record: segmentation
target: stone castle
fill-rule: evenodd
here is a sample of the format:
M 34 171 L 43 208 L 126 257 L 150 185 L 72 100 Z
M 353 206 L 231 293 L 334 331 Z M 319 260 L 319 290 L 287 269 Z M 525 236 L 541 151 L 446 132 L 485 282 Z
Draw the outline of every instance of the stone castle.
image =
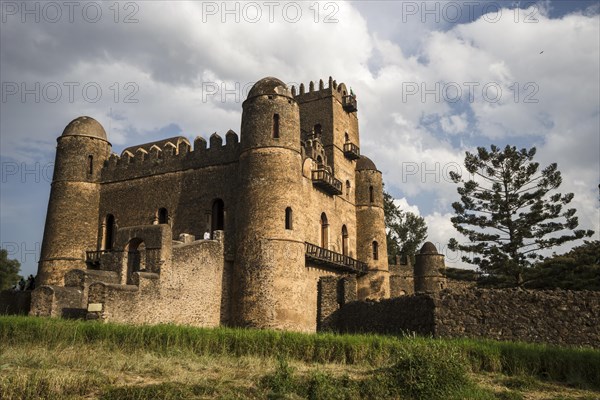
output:
M 438 291 L 445 283 L 440 271 L 445 262 L 431 243 L 424 245 L 414 270 L 410 266 L 388 265 L 384 219 L 382 175 L 371 160 L 361 154 L 356 98 L 345 85 L 329 78 L 329 83 L 289 88 L 279 79 L 268 77 L 255 83 L 242 105 L 241 136 L 230 130 L 224 138 L 214 133 L 208 141 L 198 136 L 192 144 L 182 136 L 130 147 L 114 155 L 103 127 L 91 117 L 80 117 L 69 123 L 58 140 L 56 158 L 38 273 L 38 287 L 32 294 L 31 315 L 76 316 L 119 322 L 148 323 L 170 322 L 206 326 L 228 325 L 313 332 L 331 310 L 353 300 L 376 300 L 424 291 Z

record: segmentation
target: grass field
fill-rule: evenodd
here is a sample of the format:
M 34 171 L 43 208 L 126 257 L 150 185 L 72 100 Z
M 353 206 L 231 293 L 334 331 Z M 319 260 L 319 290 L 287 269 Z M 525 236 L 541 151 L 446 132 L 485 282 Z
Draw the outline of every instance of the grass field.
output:
M 0 399 L 72 399 L 85 398 L 116 399 L 304 399 L 522 399 L 583 400 L 600 399 L 600 350 L 477 340 L 444 340 L 424 338 L 365 335 L 304 334 L 227 328 L 205 329 L 169 325 L 149 326 L 131 326 L 41 318 L 0 316 Z

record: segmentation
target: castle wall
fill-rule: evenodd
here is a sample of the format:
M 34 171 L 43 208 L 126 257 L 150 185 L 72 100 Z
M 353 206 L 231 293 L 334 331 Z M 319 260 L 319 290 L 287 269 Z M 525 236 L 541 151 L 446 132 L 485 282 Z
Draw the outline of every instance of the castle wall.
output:
M 433 294 L 420 294 L 383 300 L 376 302 L 356 302 L 345 305 L 335 315 L 338 330 L 342 332 L 365 332 L 395 334 L 410 332 L 438 337 L 468 337 L 515 341 L 538 342 L 565 345 L 586 345 L 600 348 L 600 332 L 597 328 L 600 324 L 600 293 L 591 291 L 541 291 L 513 289 L 471 289 L 461 292 L 454 292 L 446 290 Z
M 415 296 L 404 296 L 376 301 L 359 301 L 350 303 L 342 307 L 335 313 L 333 318 L 337 325 L 337 330 L 346 333 L 368 333 L 391 334 L 403 334 L 411 332 L 427 336 L 435 333 L 435 323 L 434 302 L 432 298 L 426 295 L 417 295 Z
M 102 237 L 102 222 L 107 214 L 113 214 L 118 227 L 156 224 L 158 208 L 167 208 L 174 239 L 182 233 L 194 234 L 197 238 L 203 238 L 204 231 L 211 228 L 212 205 L 215 199 L 223 199 L 225 211 L 225 242 L 229 253 L 233 253 L 235 234 L 235 205 L 239 194 L 236 190 L 237 168 L 236 162 L 195 169 L 188 169 L 177 172 L 165 173 L 129 179 L 112 181 L 102 184 L 100 202 L 100 219 L 97 223 L 100 232 L 99 236 Z
M 441 295 L 435 297 L 436 336 L 445 337 L 471 337 L 501 340 L 550 343 L 564 345 L 587 345 L 600 348 L 600 292 L 587 291 L 543 290 L 524 290 L 516 289 L 498 290 L 470 289 L 460 292 L 443 291 Z
M 211 327 L 220 325 L 223 318 L 228 318 L 227 313 L 222 314 L 223 273 L 224 263 L 222 242 L 217 240 L 202 241 L 173 246 L 171 261 L 165 263 L 160 274 L 141 272 L 134 273 L 134 285 L 121 285 L 98 283 L 92 284 L 89 289 L 88 304 L 102 304 L 101 316 L 105 321 L 130 323 L 172 323 Z
M 414 294 L 414 282 L 413 269 L 410 264 L 390 264 L 389 267 L 390 277 L 389 275 L 390 283 L 390 296 L 391 298 Z

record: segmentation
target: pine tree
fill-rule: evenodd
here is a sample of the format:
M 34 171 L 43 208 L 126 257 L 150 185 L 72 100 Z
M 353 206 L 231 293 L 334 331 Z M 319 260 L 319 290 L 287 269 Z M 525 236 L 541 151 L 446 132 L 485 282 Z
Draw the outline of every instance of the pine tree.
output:
M 483 147 L 478 147 L 477 154 L 466 153 L 465 166 L 471 178 L 467 179 L 452 171 L 451 177 L 455 183 L 463 184 L 457 189 L 462 201 L 451 204 L 456 215 L 450 219 L 458 232 L 466 236 L 470 242 L 461 245 L 454 237 L 449 243 L 449 249 L 469 254 L 462 257 L 463 261 L 477 266 L 484 272 L 506 284 L 520 286 L 524 284 L 524 271 L 535 263 L 544 259 L 540 251 L 591 235 L 593 231 L 575 230 L 578 225 L 575 209 L 562 209 L 573 200 L 573 193 L 563 195 L 555 192 L 562 182 L 561 174 L 555 162 L 539 172 L 539 163 L 532 161 L 536 153 L 536 148 L 519 150 L 508 145 L 503 151 L 493 144 L 490 151 Z

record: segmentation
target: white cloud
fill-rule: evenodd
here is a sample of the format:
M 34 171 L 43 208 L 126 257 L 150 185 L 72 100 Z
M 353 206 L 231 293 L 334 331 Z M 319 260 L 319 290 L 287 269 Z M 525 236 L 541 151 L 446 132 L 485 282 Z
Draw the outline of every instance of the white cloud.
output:
M 420 216 L 421 215 L 419 209 L 417 205 L 410 205 L 408 201 L 408 200 L 404 197 L 399 199 L 394 199 L 393 202 L 398 208 L 404 212 L 410 212 L 418 216 Z
M 440 119 L 441 126 L 444 132 L 451 134 L 458 134 L 464 132 L 468 125 L 466 113 L 463 113 L 459 115 L 455 115 L 445 116 Z

